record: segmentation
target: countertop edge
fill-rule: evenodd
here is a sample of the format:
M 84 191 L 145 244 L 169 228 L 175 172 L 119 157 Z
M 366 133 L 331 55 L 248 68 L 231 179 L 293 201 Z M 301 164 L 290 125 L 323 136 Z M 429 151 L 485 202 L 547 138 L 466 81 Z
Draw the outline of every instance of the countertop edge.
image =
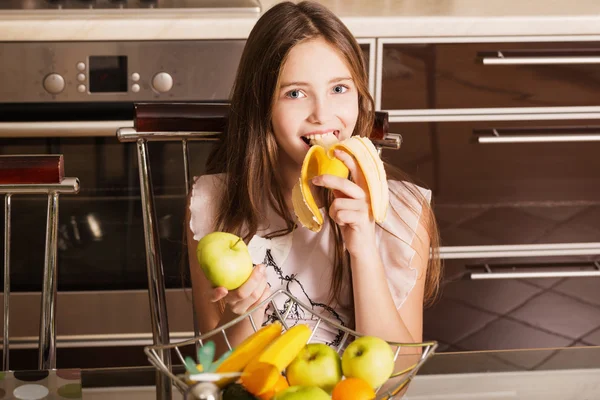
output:
M 175 15 L 162 15 L 151 18 L 130 16 L 102 15 L 84 18 L 71 15 L 58 18 L 42 14 L 33 16 L 16 13 L 0 13 L 0 42 L 23 41 L 64 41 L 179 40 L 246 39 L 259 15 L 224 15 L 218 14 L 198 17 Z M 437 39 L 444 41 L 455 39 L 504 38 L 516 37 L 518 41 L 530 38 L 557 38 L 569 40 L 600 40 L 600 15 L 590 16 L 543 16 L 537 17 L 517 16 L 495 17 L 441 17 L 437 16 L 425 17 L 403 16 L 377 17 L 341 17 L 343 21 L 357 38 L 394 38 L 412 41 L 431 41 Z

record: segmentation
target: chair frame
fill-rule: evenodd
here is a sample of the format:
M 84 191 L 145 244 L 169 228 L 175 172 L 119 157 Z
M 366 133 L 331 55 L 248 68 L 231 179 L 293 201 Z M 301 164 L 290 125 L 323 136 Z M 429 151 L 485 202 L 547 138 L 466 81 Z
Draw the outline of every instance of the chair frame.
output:
M 4 208 L 5 212 L 4 235 L 4 291 L 3 354 L 2 367 L 3 371 L 9 371 L 9 341 L 10 273 L 11 218 L 12 196 L 22 194 L 46 194 L 48 198 L 46 228 L 43 282 L 41 305 L 38 356 L 38 370 L 56 369 L 56 326 L 55 322 L 57 289 L 57 248 L 59 205 L 59 194 L 78 194 L 80 187 L 78 178 L 64 178 L 60 183 L 50 184 L 0 184 L 0 193 L 5 195 Z

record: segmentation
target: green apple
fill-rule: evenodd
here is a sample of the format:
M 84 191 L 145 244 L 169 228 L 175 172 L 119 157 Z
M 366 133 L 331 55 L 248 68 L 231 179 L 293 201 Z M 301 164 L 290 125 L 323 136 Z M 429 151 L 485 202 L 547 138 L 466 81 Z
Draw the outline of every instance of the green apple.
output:
M 252 260 L 250 254 L 246 245 L 242 239 L 234 234 L 223 232 L 213 232 L 202 237 L 197 246 L 196 253 L 199 264 L 207 279 L 211 282 L 214 287 L 224 287 L 229 290 L 233 290 L 239 287 L 248 279 L 252 272 L 253 266 Z
M 348 378 L 353 377 L 362 379 L 369 383 L 374 389 L 380 386 L 390 377 L 394 369 L 394 354 L 389 344 L 382 339 L 374 336 L 363 336 L 358 338 L 347 347 L 342 356 L 342 369 L 344 376 Z
M 330 394 L 334 387 L 342 378 L 341 360 L 339 354 L 331 347 L 322 343 L 312 343 L 306 345 L 286 369 L 286 376 L 288 381 L 291 386 L 315 386 L 319 387 Z
M 274 396 L 272 400 L 331 400 L 331 397 L 324 391 L 318 387 L 314 386 L 291 386 L 285 389 Z

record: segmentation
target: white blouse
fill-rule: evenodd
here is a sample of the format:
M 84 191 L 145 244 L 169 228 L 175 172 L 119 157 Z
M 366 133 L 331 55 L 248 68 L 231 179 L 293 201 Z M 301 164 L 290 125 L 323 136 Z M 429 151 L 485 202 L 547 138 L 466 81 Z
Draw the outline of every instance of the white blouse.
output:
M 268 233 L 285 227 L 282 220 L 272 209 L 267 215 L 267 220 L 247 245 L 254 264 L 267 264 L 267 279 L 272 291 L 284 288 L 313 311 L 307 313 L 300 307 L 294 306 L 285 320 L 289 326 L 299 323 L 305 323 L 312 327 L 320 315 L 327 317 L 346 327 L 350 319 L 349 313 L 342 307 L 327 304 L 332 284 L 331 276 L 334 258 L 334 241 L 325 207 L 319 209 L 325 218 L 321 231 L 315 233 L 299 225 L 292 233 L 271 239 L 264 238 Z M 388 280 L 388 285 L 396 307 L 400 308 L 417 281 L 417 272 L 411 264 L 416 251 L 411 247 L 422 210 L 422 205 L 400 181 L 388 180 L 390 192 L 390 207 L 382 224 L 376 225 L 376 238 L 381 258 Z M 216 213 L 216 202 L 220 201 L 220 189 L 224 181 L 224 174 L 196 176 L 192 190 L 190 227 L 196 241 L 213 231 Z M 323 322 L 310 342 L 320 342 L 336 346 L 343 336 L 342 332 Z M 274 300 L 281 315 L 287 307 L 286 296 L 278 296 Z M 342 286 L 342 298 L 349 299 L 351 289 L 347 281 Z M 266 311 L 265 323 L 274 319 L 275 313 L 270 304 Z M 427 201 L 431 202 L 431 191 L 417 186 Z M 401 202 L 401 198 L 409 204 L 410 208 Z

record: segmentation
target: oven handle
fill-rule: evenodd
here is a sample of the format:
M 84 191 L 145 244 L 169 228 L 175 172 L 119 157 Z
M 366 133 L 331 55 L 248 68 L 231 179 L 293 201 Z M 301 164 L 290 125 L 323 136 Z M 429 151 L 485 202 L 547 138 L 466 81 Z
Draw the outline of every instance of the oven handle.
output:
M 581 256 L 600 255 L 600 243 L 596 242 L 587 242 L 585 243 L 568 243 L 546 244 L 520 245 L 502 245 L 480 246 L 446 246 L 440 247 L 439 254 L 441 259 L 478 259 L 524 257 L 536 257 Z
M 472 280 L 514 279 L 524 279 L 547 278 L 570 278 L 593 277 L 600 277 L 600 262 L 595 261 L 590 263 L 594 269 L 590 270 L 580 270 L 544 271 L 537 271 L 519 272 L 515 271 L 511 272 L 493 272 L 489 265 L 485 264 L 485 272 L 467 272 L 465 277 Z
M 133 127 L 133 120 L 117 120 L 115 121 L 64 121 L 30 122 L 0 122 L 0 137 L 7 138 L 44 137 L 114 137 L 117 130 L 122 127 Z
M 528 132 L 524 131 L 518 135 L 504 134 L 502 130 L 503 129 L 493 128 L 488 130 L 475 132 L 477 143 L 484 144 L 513 143 L 564 143 L 587 142 L 595 142 L 600 141 L 600 133 L 561 134 L 541 134 L 537 131 Z

